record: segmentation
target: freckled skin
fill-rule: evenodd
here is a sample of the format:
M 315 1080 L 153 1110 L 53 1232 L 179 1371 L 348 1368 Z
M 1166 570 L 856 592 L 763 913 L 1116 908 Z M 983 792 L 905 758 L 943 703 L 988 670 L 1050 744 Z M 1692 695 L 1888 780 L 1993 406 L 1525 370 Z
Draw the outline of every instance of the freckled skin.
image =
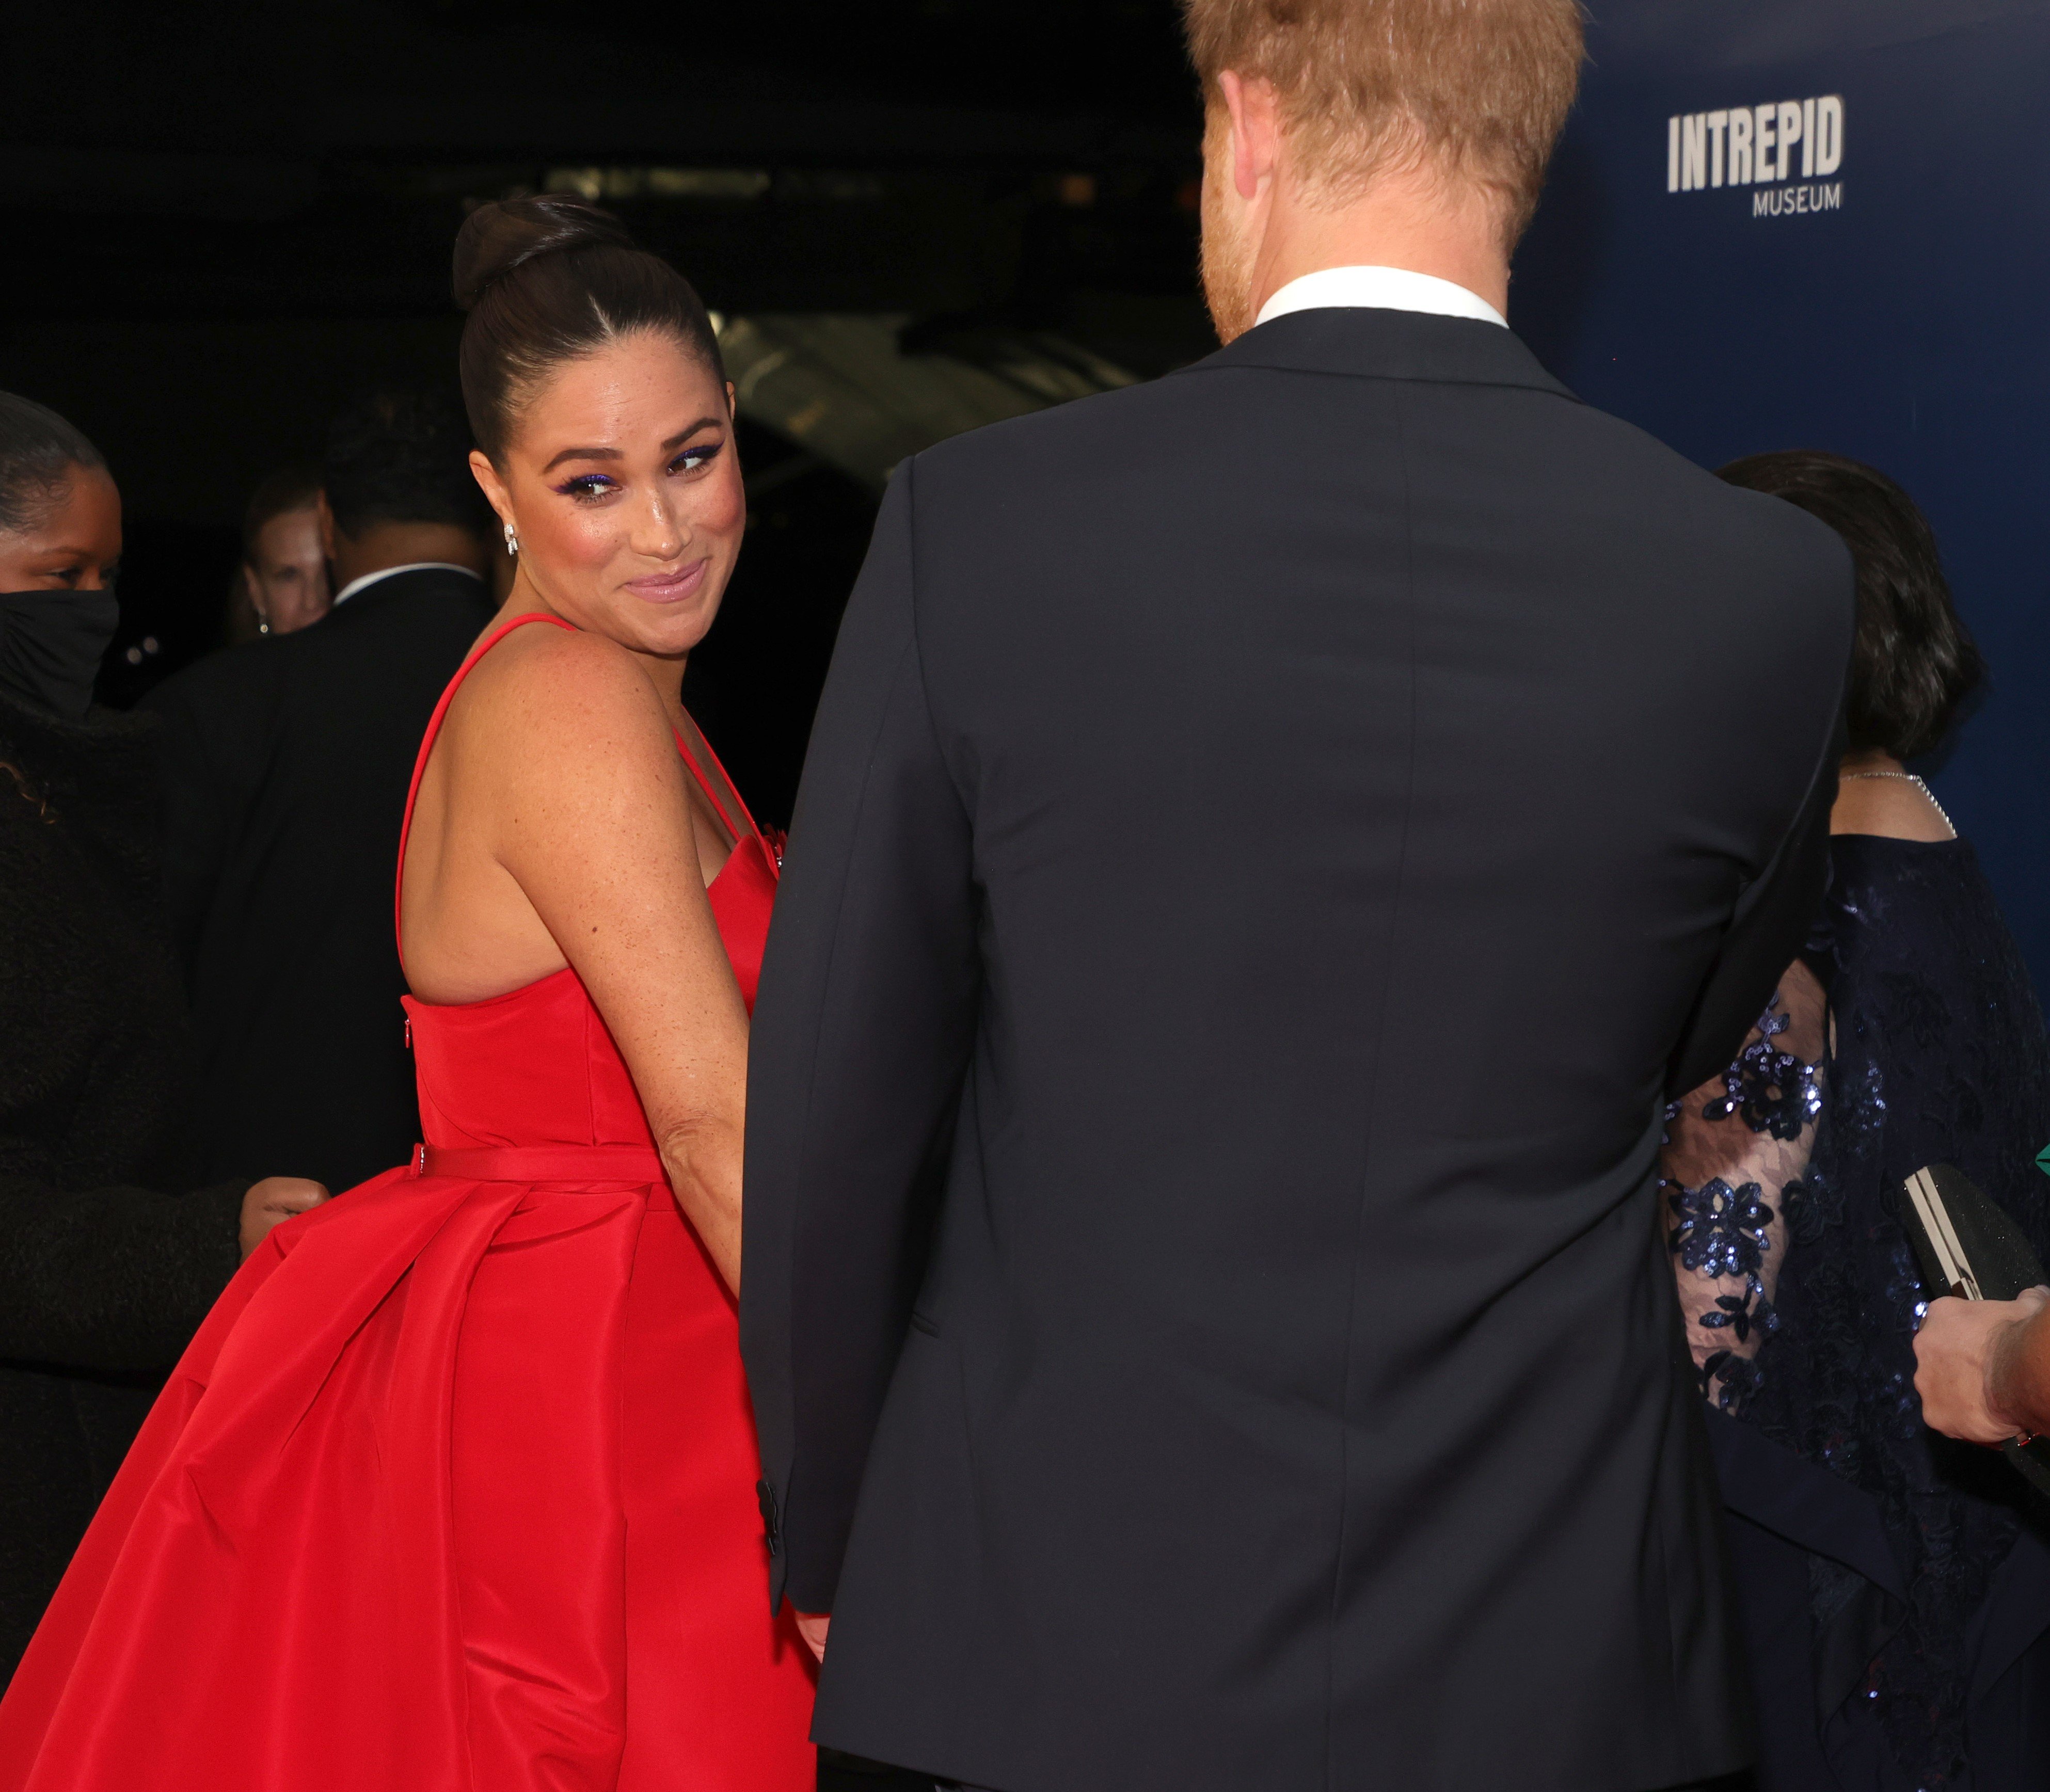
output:
M 731 437 L 731 392 L 707 367 L 668 337 L 642 333 L 559 368 L 526 405 L 497 461 L 474 454 L 471 464 L 502 523 L 512 524 L 521 547 L 506 615 L 543 607 L 587 629 L 614 639 L 644 660 L 667 699 L 676 703 L 684 658 L 710 629 L 739 553 L 746 521 L 746 496 Z M 633 582 L 688 569 L 702 560 L 705 567 L 692 590 L 650 596 Z M 558 458 L 579 447 L 611 450 L 609 454 Z M 679 468 L 678 455 L 708 457 Z
M 575 627 L 522 626 L 493 647 L 460 686 L 425 768 L 406 853 L 401 908 L 404 967 L 415 996 L 436 1003 L 474 1003 L 524 987 L 570 966 L 585 985 L 626 1061 L 678 1199 L 730 1284 L 737 1287 L 747 1017 L 705 894 L 735 844 L 715 809 L 682 768 L 676 735 L 709 762 L 680 698 L 687 656 L 712 625 L 745 532 L 746 498 L 732 441 L 731 390 L 680 342 L 645 332 L 555 367 L 522 403 L 496 457 L 472 456 L 480 485 L 520 543 L 514 579 L 493 630 L 518 615 L 556 617 Z

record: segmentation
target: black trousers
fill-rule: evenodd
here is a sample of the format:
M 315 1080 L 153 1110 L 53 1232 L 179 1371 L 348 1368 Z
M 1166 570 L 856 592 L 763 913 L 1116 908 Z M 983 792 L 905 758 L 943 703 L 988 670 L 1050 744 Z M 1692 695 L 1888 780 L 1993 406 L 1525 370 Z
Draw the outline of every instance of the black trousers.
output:
M 927 1777 L 822 1749 L 818 1783 L 820 1792 L 989 1792 L 989 1789 L 970 1787 L 949 1782 L 936 1782 Z M 1748 1792 L 1753 1781 L 1748 1771 L 1712 1781 L 1665 1789 L 1663 1792 Z
M 848 1755 L 827 1747 L 819 1751 L 818 1792 L 932 1792 L 936 1783 L 931 1777 Z

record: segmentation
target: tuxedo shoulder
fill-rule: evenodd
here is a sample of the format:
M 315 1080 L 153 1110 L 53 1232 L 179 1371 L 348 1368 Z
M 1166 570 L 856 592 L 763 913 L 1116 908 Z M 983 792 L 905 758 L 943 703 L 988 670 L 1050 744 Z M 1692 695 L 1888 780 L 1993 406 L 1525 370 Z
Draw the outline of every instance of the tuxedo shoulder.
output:
M 249 695 L 272 684 L 281 668 L 278 649 L 284 646 L 286 637 L 244 642 L 212 652 L 163 680 L 139 700 L 136 707 L 146 712 L 170 714 L 190 711 L 209 712 L 222 704 L 247 701 Z
M 1549 451 L 1567 469 L 1592 526 L 1622 538 L 1654 536 L 1665 550 L 1724 582 L 1735 607 L 1746 599 L 1767 613 L 1787 605 L 1847 636 L 1853 622 L 1853 573 L 1849 552 L 1836 532 L 1805 510 L 1783 500 L 1731 485 L 1635 425 L 1584 403 L 1560 407 L 1548 419 Z
M 1583 438 L 1580 451 L 1596 450 L 1578 464 L 1592 475 L 1607 470 L 1619 482 L 1658 501 L 1676 525 L 1696 528 L 1735 549 L 1753 548 L 1832 568 L 1849 567 L 1849 554 L 1836 532 L 1810 513 L 1781 499 L 1731 485 L 1635 424 L 1590 405 L 1579 404 L 1557 414 L 1557 427 Z
M 288 642 L 311 643 L 361 629 L 380 625 L 402 628 L 419 618 L 458 612 L 486 621 L 494 607 L 485 582 L 474 574 L 454 568 L 430 566 L 383 579 L 333 609 L 319 622 L 285 639 Z
M 379 664 L 395 652 L 423 649 L 438 656 L 451 641 L 465 650 L 490 621 L 493 608 L 482 582 L 465 573 L 431 569 L 393 580 L 389 589 L 374 586 L 337 606 L 318 622 L 281 639 L 281 663 L 311 668 L 363 660 Z
M 971 488 L 983 481 L 1013 481 L 1023 473 L 1054 478 L 1082 466 L 1094 473 L 1130 464 L 1128 457 L 1137 452 L 1155 456 L 1185 440 L 1191 407 L 1200 411 L 1208 395 L 1200 384 L 1171 375 L 1079 399 L 966 431 L 922 451 L 913 460 L 918 483 Z

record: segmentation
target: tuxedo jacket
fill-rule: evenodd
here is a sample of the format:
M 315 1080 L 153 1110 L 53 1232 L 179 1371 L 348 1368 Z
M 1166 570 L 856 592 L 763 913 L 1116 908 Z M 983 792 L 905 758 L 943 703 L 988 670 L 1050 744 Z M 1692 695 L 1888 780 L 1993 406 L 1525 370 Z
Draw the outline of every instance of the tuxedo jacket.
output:
M 146 700 L 158 712 L 166 809 L 166 878 L 173 930 L 186 969 L 200 1057 L 195 1142 L 213 1175 L 313 1176 L 337 1191 L 404 1162 L 419 1136 L 417 1093 L 399 999 L 406 988 L 396 945 L 392 906 L 400 830 L 415 758 L 435 703 L 492 613 L 484 584 L 458 571 L 426 568 L 377 580 L 306 629 L 216 654 L 167 681 Z
M 1498 325 L 1393 310 L 1319 310 L 1282 317 L 1175 376 L 955 438 L 899 469 L 844 623 L 811 745 L 754 1022 L 750 1075 L 742 1334 L 763 1454 L 775 1593 L 835 1619 L 815 1719 L 820 1743 L 1004 1792 L 1619 1791 L 1708 1778 L 1742 1765 L 1749 1747 L 1704 1428 L 1662 1238 L 1653 1170 L 1667 1088 L 1728 1060 L 1798 947 L 1815 902 L 1853 608 L 1849 558 L 1827 528 L 1784 502 L 1733 489 L 1569 392 Z

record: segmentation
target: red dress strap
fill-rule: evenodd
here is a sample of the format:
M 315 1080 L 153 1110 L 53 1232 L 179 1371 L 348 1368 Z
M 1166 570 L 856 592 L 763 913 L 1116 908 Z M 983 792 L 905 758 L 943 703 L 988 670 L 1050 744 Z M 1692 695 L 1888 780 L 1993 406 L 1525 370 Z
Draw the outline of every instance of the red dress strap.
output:
M 403 963 L 402 899 L 404 867 L 411 821 L 423 773 L 450 704 L 469 672 L 493 646 L 518 627 L 533 622 L 549 623 L 575 633 L 575 625 L 559 617 L 538 613 L 530 613 L 512 618 L 490 633 L 470 654 L 447 685 L 431 715 L 416 758 L 404 811 L 395 886 L 395 934 Z
M 713 765 L 740 809 L 740 821 L 737 823 L 729 812 L 710 778 L 707 776 L 680 731 L 675 734 L 680 755 L 724 825 L 734 836 L 736 847 L 750 837 L 762 839 L 760 831 L 734 782 L 710 742 L 698 730 Z

